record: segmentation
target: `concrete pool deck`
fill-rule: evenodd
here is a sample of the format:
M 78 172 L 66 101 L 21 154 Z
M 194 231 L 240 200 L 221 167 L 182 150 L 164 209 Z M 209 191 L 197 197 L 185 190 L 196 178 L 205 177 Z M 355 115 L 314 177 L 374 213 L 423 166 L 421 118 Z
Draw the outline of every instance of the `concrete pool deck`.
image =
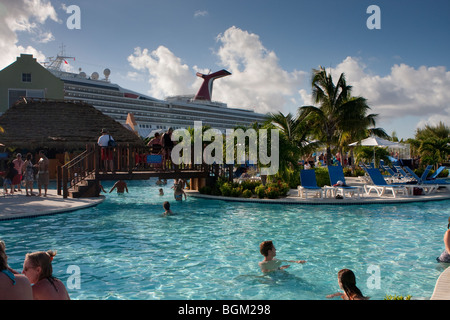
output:
M 444 200 L 450 200 L 450 192 L 444 190 L 440 190 L 430 195 L 410 196 L 397 195 L 395 199 L 391 194 L 379 197 L 374 193 L 368 195 L 363 193 L 360 198 L 354 197 L 348 197 L 345 199 L 323 198 L 300 198 L 297 194 L 297 190 L 291 189 L 286 198 L 274 199 L 264 199 L 252 198 L 230 197 L 216 196 L 201 194 L 196 191 L 185 190 L 187 196 L 198 198 L 210 199 L 237 202 L 248 202 L 274 204 L 297 205 L 357 205 L 380 204 L 396 204 L 418 202 L 422 202 Z
M 36 191 L 33 192 L 36 196 L 26 196 L 24 191 L 20 192 L 16 192 L 12 195 L 0 196 L 0 220 L 6 220 L 24 218 L 68 212 L 94 206 L 104 201 L 105 197 L 101 196 L 97 198 L 83 198 L 79 199 L 69 198 L 64 199 L 63 197 L 57 194 L 56 190 L 52 189 L 48 189 L 47 197 L 38 197 Z
M 406 196 L 398 193 L 394 199 L 391 192 L 386 192 L 386 194 L 382 196 L 378 196 L 375 191 L 368 194 L 365 193 L 363 188 L 365 183 L 358 178 L 346 177 L 346 183 L 350 186 L 356 186 L 361 187 L 361 194 L 360 199 L 356 196 L 343 199 L 327 198 L 319 198 L 308 196 L 307 199 L 299 197 L 297 189 L 291 189 L 288 194 L 287 197 L 278 199 L 267 199 L 232 197 L 215 196 L 202 194 L 196 191 L 185 190 L 187 195 L 192 197 L 210 199 L 239 202 L 273 203 L 295 205 L 355 205 L 378 204 L 386 204 L 407 203 L 446 200 L 450 200 L 450 189 L 443 187 L 428 195 L 412 195 Z

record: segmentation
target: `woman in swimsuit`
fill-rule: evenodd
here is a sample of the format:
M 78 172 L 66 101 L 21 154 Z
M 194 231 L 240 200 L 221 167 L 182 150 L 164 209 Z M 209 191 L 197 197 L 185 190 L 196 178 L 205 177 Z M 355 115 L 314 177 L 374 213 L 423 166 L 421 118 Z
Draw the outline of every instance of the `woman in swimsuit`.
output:
M 343 269 L 338 272 L 338 282 L 340 287 L 345 293 L 337 293 L 326 296 L 327 298 L 331 298 L 339 296 L 344 300 L 367 300 L 370 298 L 364 296 L 356 285 L 356 278 L 354 274 L 351 270 L 347 269 Z
M 438 263 L 439 262 L 450 263 L 450 218 L 449 216 L 447 230 L 444 235 L 444 242 L 445 248 L 441 255 L 437 258 Z
M 183 194 L 186 201 L 186 195 L 182 187 L 183 185 L 183 181 L 179 180 L 175 180 L 173 188 L 174 190 L 174 197 L 176 201 L 182 201 L 183 196 Z
M 45 252 L 35 252 L 26 255 L 23 267 L 23 272 L 32 284 L 33 296 L 34 300 L 71 300 L 63 283 L 52 275 L 52 265 L 51 263 L 57 252 L 51 251 Z
M 34 177 L 34 173 L 32 159 L 32 154 L 28 153 L 26 157 L 26 161 L 24 163 L 22 167 L 23 173 L 23 178 L 25 182 L 26 192 L 26 196 L 32 196 Z M 27 193 L 30 188 L 30 194 Z
M 5 250 L 5 246 L 4 242 L 0 240 L 0 300 L 32 300 L 33 298 L 31 286 L 29 280 L 24 276 L 19 274 L 15 274 L 13 270 L 8 267 L 7 260 L 7 256 Z

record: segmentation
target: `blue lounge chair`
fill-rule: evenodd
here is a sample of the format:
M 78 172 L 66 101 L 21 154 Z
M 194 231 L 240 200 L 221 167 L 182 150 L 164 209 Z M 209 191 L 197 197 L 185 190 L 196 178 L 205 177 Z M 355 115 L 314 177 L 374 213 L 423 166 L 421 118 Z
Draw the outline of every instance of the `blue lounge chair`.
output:
M 405 170 L 416 180 L 418 184 L 422 184 L 439 185 L 447 185 L 450 183 L 442 179 L 428 180 L 422 180 L 422 178 L 418 177 L 413 170 L 408 167 L 405 167 Z
M 428 179 L 436 179 L 441 172 L 445 169 L 446 169 L 446 166 L 440 166 Z
M 387 165 L 383 165 L 382 168 L 382 169 L 388 173 L 388 176 L 384 178 L 386 179 L 387 178 L 391 180 L 391 183 L 403 183 L 401 175 L 397 172 L 396 172 L 391 168 Z
M 327 166 L 328 170 L 331 186 L 326 186 L 325 189 L 326 193 L 331 190 L 333 196 L 336 196 L 340 192 L 343 198 L 346 198 L 346 193 L 353 197 L 356 193 L 359 199 L 361 195 L 361 187 L 355 186 L 347 186 L 346 184 L 342 166 Z M 337 181 L 341 181 L 344 185 L 339 186 Z
M 421 177 L 421 179 L 422 181 L 427 180 L 427 177 L 429 173 L 433 166 L 432 165 L 428 165 L 425 169 Z
M 380 197 L 386 194 L 386 191 L 391 191 L 395 199 L 396 197 L 396 193 L 401 192 L 407 196 L 408 194 L 408 186 L 401 184 L 388 184 L 385 180 L 381 173 L 378 169 L 367 169 L 367 173 L 368 173 L 372 181 L 373 185 L 365 185 L 364 188 L 366 194 L 370 194 L 371 190 L 375 190 Z
M 414 177 L 407 173 L 401 166 L 395 165 L 394 167 L 399 174 L 400 174 L 403 179 L 405 179 L 405 182 L 415 183 L 414 178 Z
M 306 199 L 309 192 L 315 193 L 316 195 L 321 197 L 319 198 L 323 198 L 323 190 L 322 188 L 317 186 L 316 176 L 315 175 L 315 171 L 311 169 L 307 169 L 305 170 L 301 170 L 300 174 L 300 178 L 301 184 L 298 188 L 298 193 L 299 197 L 303 197 L 304 194 Z

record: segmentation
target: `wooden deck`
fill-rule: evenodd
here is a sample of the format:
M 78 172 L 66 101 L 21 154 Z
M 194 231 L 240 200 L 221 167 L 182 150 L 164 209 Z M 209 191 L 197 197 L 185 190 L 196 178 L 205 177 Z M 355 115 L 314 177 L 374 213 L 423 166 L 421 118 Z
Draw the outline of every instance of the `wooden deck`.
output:
M 113 166 L 116 171 L 107 173 L 104 172 L 104 163 L 100 159 L 100 149 L 96 144 L 86 145 L 86 150 L 64 165 L 57 168 L 57 187 L 58 195 L 62 195 L 64 198 L 71 197 L 95 197 L 99 195 L 100 191 L 100 181 L 109 180 L 147 180 L 153 177 L 158 177 L 161 179 L 190 179 L 192 189 L 197 190 L 205 185 L 207 179 L 222 176 L 232 177 L 233 166 L 227 165 L 209 165 L 204 163 L 198 164 L 194 164 L 193 158 L 190 164 L 175 165 L 169 160 L 163 159 L 161 155 L 155 155 L 159 162 L 156 161 L 151 149 L 141 147 L 119 146 L 110 148 L 113 155 Z

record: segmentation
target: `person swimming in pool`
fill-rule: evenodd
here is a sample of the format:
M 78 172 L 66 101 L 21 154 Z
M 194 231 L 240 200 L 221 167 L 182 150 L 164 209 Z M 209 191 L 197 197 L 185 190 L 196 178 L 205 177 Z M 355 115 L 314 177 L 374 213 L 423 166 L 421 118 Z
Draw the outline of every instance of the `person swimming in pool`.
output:
M 7 262 L 6 247 L 4 242 L 0 239 L 0 300 L 33 300 L 33 297 L 31 284 L 27 277 L 19 274 L 14 270 L 9 267 Z
M 443 240 L 444 240 L 444 244 L 445 248 L 441 254 L 437 259 L 438 262 L 446 263 L 450 263 L 450 218 L 449 216 L 448 222 L 447 231 L 445 232 Z
M 122 194 L 123 194 L 126 189 L 127 194 L 128 192 L 128 190 L 126 182 L 122 180 L 120 180 L 116 182 L 113 187 L 109 192 L 110 193 L 115 189 L 117 188 L 117 193 Z
M 338 282 L 339 286 L 344 292 L 340 292 L 328 295 L 325 297 L 328 298 L 340 297 L 344 300 L 367 300 L 370 298 L 363 295 L 360 290 L 356 285 L 356 279 L 355 275 L 352 270 L 346 269 L 341 269 L 338 273 Z
M 163 204 L 163 209 L 164 207 L 165 211 L 163 214 L 165 216 L 171 215 L 175 214 L 171 211 L 170 207 L 170 203 L 167 201 L 166 200 Z
M 181 179 L 179 180 L 175 180 L 173 188 L 174 190 L 174 197 L 176 201 L 182 201 L 183 196 L 183 194 L 186 201 L 186 195 L 183 189 L 183 183 Z
M 23 273 L 28 279 L 32 286 L 33 300 L 70 300 L 69 294 L 62 281 L 53 276 L 52 262 L 55 255 L 56 257 L 56 251 L 49 250 L 45 252 L 41 251 L 26 254 L 23 266 Z
M 281 260 L 275 259 L 276 254 L 276 250 L 274 246 L 272 241 L 263 241 L 260 245 L 260 253 L 264 256 L 264 260 L 258 263 L 262 272 L 267 273 L 265 272 L 270 272 L 278 270 L 282 270 L 287 268 L 291 265 L 282 265 L 283 262 L 297 263 L 302 264 L 307 262 L 304 260 L 296 260 L 298 261 L 290 260 Z

